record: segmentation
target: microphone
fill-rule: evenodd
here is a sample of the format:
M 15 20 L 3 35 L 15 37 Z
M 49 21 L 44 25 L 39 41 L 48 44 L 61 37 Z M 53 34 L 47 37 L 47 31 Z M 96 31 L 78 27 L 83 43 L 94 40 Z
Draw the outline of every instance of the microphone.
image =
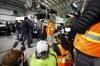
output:
M 16 41 L 13 45 L 13 49 L 17 47 L 18 43 L 18 41 Z

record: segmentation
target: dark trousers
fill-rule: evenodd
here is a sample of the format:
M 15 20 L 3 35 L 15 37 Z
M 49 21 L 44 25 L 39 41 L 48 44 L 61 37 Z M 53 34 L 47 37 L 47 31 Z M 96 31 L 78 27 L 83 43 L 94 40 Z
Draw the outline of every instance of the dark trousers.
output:
M 33 30 L 31 30 L 30 35 L 31 40 L 30 38 L 32 44 L 33 40 Z
M 22 43 L 23 45 L 26 39 L 27 39 L 28 46 L 30 46 L 30 40 L 31 42 L 30 38 L 30 34 L 24 34 Z
M 74 60 L 75 62 L 75 66 L 100 66 L 100 58 L 98 58 L 92 57 L 82 53 L 83 52 L 81 52 L 77 50 L 76 51 Z M 88 51 L 89 51 L 89 50 L 88 49 Z
M 71 49 L 70 51 L 72 56 L 73 61 L 74 59 L 74 51 L 73 53 L 74 48 L 73 41 L 71 40 L 69 40 Z
M 19 38 L 20 30 L 16 30 L 16 36 L 19 41 L 20 36 Z
M 42 29 L 38 29 L 37 31 L 38 39 L 41 40 L 43 39 Z

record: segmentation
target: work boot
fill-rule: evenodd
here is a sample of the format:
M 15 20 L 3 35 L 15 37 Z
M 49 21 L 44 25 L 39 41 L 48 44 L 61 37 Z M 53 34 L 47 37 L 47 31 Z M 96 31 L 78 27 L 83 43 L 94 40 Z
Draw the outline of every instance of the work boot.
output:
M 21 43 L 21 45 L 24 45 L 24 43 Z
M 28 46 L 28 48 L 32 48 L 34 46 Z

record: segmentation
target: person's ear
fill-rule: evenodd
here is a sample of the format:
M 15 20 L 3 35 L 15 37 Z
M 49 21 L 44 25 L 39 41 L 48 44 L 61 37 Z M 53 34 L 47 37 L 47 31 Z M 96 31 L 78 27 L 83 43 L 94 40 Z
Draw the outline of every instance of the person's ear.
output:
M 35 55 L 37 59 L 41 59 L 41 55 L 38 55 L 37 51 L 35 51 Z

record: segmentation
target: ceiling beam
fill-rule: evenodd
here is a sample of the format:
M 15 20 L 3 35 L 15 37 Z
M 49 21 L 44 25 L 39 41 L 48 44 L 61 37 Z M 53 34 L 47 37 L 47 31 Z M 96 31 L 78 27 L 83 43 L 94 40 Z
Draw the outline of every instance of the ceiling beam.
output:
M 63 11 L 65 9 L 61 8 L 61 6 L 60 5 L 58 5 L 59 7 L 56 6 L 56 5 L 51 2 L 51 1 L 47 0 L 48 2 L 47 4 L 44 0 L 43 2 L 40 0 L 43 3 L 47 5 L 51 8 L 51 5 L 54 7 L 52 9 L 55 9 L 57 11 L 59 10 L 60 12 L 65 12 Z M 55 0 L 53 0 L 55 3 L 58 3 Z M 51 5 L 48 5 L 49 2 Z
M 50 3 L 52 5 L 54 5 L 51 1 L 47 0 L 49 4 Z
M 67 6 L 65 3 L 64 4 L 62 4 L 64 8 L 63 8 L 65 10 L 65 12 L 68 12 L 67 7 L 66 7 Z M 65 4 L 65 5 L 64 5 Z M 66 6 L 65 6 L 66 5 Z
M 63 12 L 68 12 L 67 7 L 66 8 L 63 4 L 67 2 L 68 4 L 69 2 L 67 1 L 74 2 L 71 0 L 65 0 L 61 1 L 59 0 L 58 4 L 56 1 L 56 4 L 55 4 L 51 6 L 50 7 L 50 8 L 54 8 L 55 5 L 55 7 L 59 6 L 60 7 L 59 11 L 60 10 Z M 63 7 L 63 8 L 60 6 L 61 4 Z M 54 1 L 55 0 L 53 0 L 53 1 Z M 66 4 L 66 6 L 67 6 L 67 5 Z M 56 7 L 56 9 L 57 9 L 57 8 Z
M 49 7 L 53 8 L 54 6 L 54 5 L 57 6 L 61 5 L 67 1 L 69 0 L 62 0 L 64 1 L 60 1 L 57 3 Z
M 40 0 L 40 3 L 43 3 L 49 6 L 51 6 L 49 4 L 44 1 Z
M 61 11 L 59 12 L 63 15 L 66 14 L 67 10 L 65 6 L 62 4 L 63 6 L 64 7 L 60 9 Z M 52 0 L 56 3 L 58 3 L 54 0 Z M 63 13 L 62 10 L 62 9 L 63 9 Z M 59 1 L 61 0 L 57 0 Z M 60 6 L 59 5 L 59 7 L 60 7 Z M 56 9 L 57 11 L 57 8 Z
M 10 0 L 5 2 L 8 3 L 14 6 L 20 7 L 21 8 L 25 8 L 24 5 L 25 4 L 20 1 L 14 0 Z

